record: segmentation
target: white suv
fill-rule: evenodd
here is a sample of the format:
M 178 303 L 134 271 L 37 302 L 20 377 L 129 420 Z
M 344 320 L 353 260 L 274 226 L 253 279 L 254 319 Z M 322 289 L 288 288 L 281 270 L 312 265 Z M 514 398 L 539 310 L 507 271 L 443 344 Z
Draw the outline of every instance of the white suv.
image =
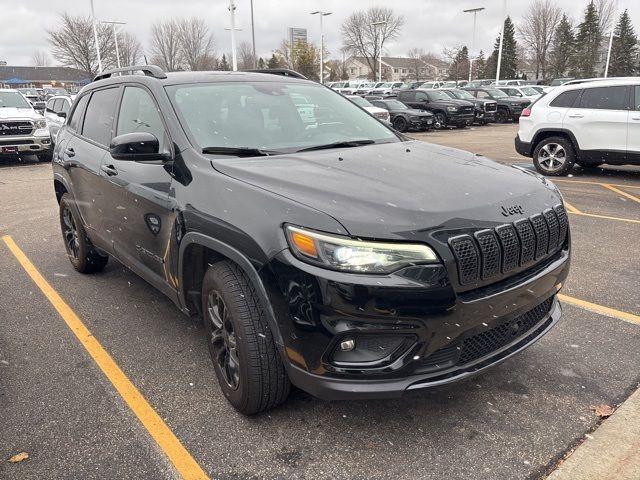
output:
M 531 106 L 523 111 L 519 121 L 519 129 L 515 141 L 515 147 L 518 153 L 532 158 L 536 169 L 544 175 L 566 175 L 575 163 L 585 167 L 599 166 L 605 163 L 614 165 L 640 164 L 640 77 L 635 78 L 615 79 L 561 86 L 542 97 Z

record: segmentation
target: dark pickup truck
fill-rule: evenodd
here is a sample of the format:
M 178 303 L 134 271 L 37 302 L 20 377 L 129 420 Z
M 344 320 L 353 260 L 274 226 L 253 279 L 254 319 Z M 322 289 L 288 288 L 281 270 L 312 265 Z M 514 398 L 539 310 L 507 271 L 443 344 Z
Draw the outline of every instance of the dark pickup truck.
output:
M 464 88 L 475 97 L 482 100 L 495 100 L 497 103 L 496 122 L 503 123 L 512 120 L 517 121 L 523 110 L 529 106 L 532 102 L 516 97 L 511 97 L 499 89 L 491 87 L 484 88 Z
M 434 128 L 439 129 L 444 128 L 448 125 L 453 125 L 462 128 L 472 123 L 474 119 L 474 104 L 468 101 L 450 98 L 445 92 L 437 90 L 428 90 L 417 89 L 401 91 L 398 94 L 398 100 L 404 103 L 411 108 L 427 110 L 433 113 L 434 117 Z

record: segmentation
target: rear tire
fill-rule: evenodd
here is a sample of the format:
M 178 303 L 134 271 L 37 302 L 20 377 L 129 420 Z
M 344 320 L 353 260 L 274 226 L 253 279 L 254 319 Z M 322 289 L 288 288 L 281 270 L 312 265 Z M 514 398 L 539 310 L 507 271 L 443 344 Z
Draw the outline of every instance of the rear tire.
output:
M 109 257 L 103 255 L 96 250 L 87 235 L 72 197 L 68 193 L 64 193 L 61 198 L 59 208 L 59 214 L 61 227 L 66 251 L 70 261 L 73 266 L 78 272 L 85 273 L 91 273 L 103 270 L 108 261 Z
M 209 267 L 203 279 L 202 292 L 202 307 L 207 343 L 221 390 L 233 407 L 245 415 L 252 415 L 274 407 L 286 399 L 290 390 L 290 382 L 278 351 L 262 305 L 251 282 L 240 267 L 231 261 L 222 261 Z
M 570 141 L 563 137 L 548 137 L 537 144 L 533 153 L 533 162 L 536 169 L 539 173 L 549 176 L 566 176 L 573 166 L 575 161 L 575 153 L 572 145 Z

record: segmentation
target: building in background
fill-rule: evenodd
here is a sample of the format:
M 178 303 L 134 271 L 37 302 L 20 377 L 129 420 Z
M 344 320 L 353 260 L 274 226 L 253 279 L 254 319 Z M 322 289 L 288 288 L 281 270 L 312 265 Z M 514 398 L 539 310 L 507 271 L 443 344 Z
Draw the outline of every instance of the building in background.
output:
M 288 37 L 289 45 L 294 46 L 298 42 L 307 42 L 307 29 L 303 28 L 299 28 L 289 27 L 288 30 Z
M 37 87 L 60 87 L 65 88 L 70 91 L 74 91 L 91 81 L 91 74 L 78 69 L 67 67 L 15 66 L 0 66 L 0 86 L 12 88 Z
M 446 77 L 448 70 L 448 66 L 445 62 L 441 62 L 437 65 L 420 60 L 416 60 L 405 57 L 386 57 L 382 56 L 382 79 L 388 81 L 412 81 L 416 79 L 416 66 L 419 70 L 417 77 L 421 80 L 440 80 Z M 364 80 L 373 78 L 373 73 L 364 57 L 353 56 L 346 60 L 345 67 L 350 80 Z

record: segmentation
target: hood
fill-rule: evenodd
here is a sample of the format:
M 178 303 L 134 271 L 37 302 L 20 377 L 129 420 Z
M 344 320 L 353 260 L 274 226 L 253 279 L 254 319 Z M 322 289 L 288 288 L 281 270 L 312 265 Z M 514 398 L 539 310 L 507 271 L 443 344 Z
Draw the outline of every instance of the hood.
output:
M 410 109 L 404 110 L 400 110 L 396 112 L 403 112 L 407 113 L 411 115 L 424 116 L 432 117 L 433 115 L 434 114 L 426 110 L 409 108 Z
M 516 97 L 511 96 L 507 97 L 504 97 L 498 100 L 506 101 L 512 104 L 518 104 L 526 102 L 530 102 L 530 99 L 529 99 L 525 97 Z
M 458 107 L 473 106 L 474 104 L 471 100 L 454 99 L 450 99 L 448 100 L 436 100 L 428 104 L 430 105 L 445 106 Z
M 504 166 L 471 153 L 417 141 L 410 141 L 351 148 L 254 158 L 216 158 L 211 160 L 212 166 L 223 174 L 262 188 L 324 212 L 340 222 L 351 235 L 376 239 L 400 239 L 438 228 L 482 228 L 496 226 L 538 213 L 562 201 L 552 184 L 545 185 L 536 176 L 508 166 Z M 523 213 L 505 218 L 502 213 L 502 207 L 508 208 L 521 205 Z
M 0 109 L 0 119 L 6 120 L 7 119 L 30 119 L 34 120 L 39 119 L 43 119 L 44 117 L 31 108 L 25 108 L 5 107 Z

